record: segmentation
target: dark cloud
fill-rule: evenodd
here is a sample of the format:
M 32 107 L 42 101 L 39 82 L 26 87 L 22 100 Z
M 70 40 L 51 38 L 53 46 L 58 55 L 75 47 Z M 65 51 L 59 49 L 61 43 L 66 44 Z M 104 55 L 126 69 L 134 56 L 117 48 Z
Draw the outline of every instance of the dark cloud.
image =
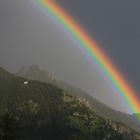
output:
M 120 70 L 121 70 L 123 74 L 137 91 L 140 92 L 140 85 L 139 87 L 140 79 L 139 73 L 140 69 L 140 65 L 139 63 L 140 57 L 140 17 L 139 15 L 140 11 L 139 4 L 140 6 L 140 1 L 138 0 L 119 0 L 115 1 L 109 0 L 102 1 L 104 0 L 92 0 L 82 1 L 78 0 L 76 1 L 72 0 L 70 1 L 60 0 L 60 1 L 64 7 L 65 8 L 70 11 L 75 18 L 79 22 L 86 28 L 93 38 L 100 42 L 101 45 L 106 51 Z

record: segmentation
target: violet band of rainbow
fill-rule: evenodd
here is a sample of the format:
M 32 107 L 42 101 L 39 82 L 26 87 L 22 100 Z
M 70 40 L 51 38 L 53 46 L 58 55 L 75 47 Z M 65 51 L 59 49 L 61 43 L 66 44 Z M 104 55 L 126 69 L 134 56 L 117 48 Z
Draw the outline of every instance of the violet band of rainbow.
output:
M 63 26 L 63 28 L 69 32 L 73 38 L 75 40 L 79 42 L 80 46 L 86 53 L 88 55 L 92 58 L 92 61 L 94 61 L 105 75 L 107 76 L 110 81 L 114 86 L 118 94 L 126 103 L 131 111 L 136 113 L 140 112 L 140 104 L 139 99 L 135 91 L 130 85 L 124 78 L 107 54 L 101 48 L 92 37 L 89 36 L 87 32 L 83 29 L 83 27 L 74 20 L 67 11 L 62 8 L 56 1 L 52 0 L 34 0 L 37 1 L 39 3 L 53 19 Z M 140 118 L 137 119 L 140 121 Z

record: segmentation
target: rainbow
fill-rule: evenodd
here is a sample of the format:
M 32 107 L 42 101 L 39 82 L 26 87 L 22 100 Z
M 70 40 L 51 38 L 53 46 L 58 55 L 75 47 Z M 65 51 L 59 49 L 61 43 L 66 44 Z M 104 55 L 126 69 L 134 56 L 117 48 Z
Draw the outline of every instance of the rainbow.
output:
M 58 3 L 53 0 L 36 0 L 46 11 L 48 15 L 52 17 L 51 18 L 55 19 L 55 22 L 57 22 L 62 25 L 65 30 L 68 31 L 73 38 L 75 40 L 79 42 L 80 46 L 92 59 L 98 66 L 101 70 L 108 78 L 114 86 L 116 90 L 119 95 L 117 96 L 121 96 L 127 104 L 132 112 L 140 112 L 140 103 L 135 91 L 134 90 L 123 77 L 122 75 L 116 67 L 111 60 L 104 51 L 100 47 L 88 34 L 82 27 L 82 26 L 77 23 L 68 13 L 68 12 L 61 7 Z

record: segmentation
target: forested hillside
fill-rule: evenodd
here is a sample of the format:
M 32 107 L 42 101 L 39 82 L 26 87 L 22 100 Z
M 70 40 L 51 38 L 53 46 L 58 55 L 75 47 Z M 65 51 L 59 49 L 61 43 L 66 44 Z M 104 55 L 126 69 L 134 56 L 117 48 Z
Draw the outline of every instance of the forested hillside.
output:
M 85 98 L 89 102 L 91 106 L 95 113 L 104 118 L 113 120 L 119 122 L 123 123 L 124 124 L 130 128 L 134 129 L 135 131 L 140 132 L 140 125 L 138 121 L 135 116 L 136 115 L 131 115 L 123 112 L 117 111 L 106 105 L 95 99 L 87 93 L 78 88 L 67 83 L 58 79 L 53 75 L 51 73 L 37 65 L 33 64 L 35 65 L 28 66 L 24 66 L 18 71 L 17 75 L 31 80 L 35 80 L 43 82 L 50 83 L 62 89 L 70 95 L 71 95 L 77 98 Z M 104 94 L 103 92 L 102 94 Z M 94 96 L 94 93 L 93 94 Z
M 64 90 L 53 85 L 52 84 L 29 80 L 13 75 L 9 73 L 4 69 L 0 68 L 0 140 L 62 140 L 139 140 L 139 134 L 120 123 L 105 119 L 99 116 L 93 111 L 89 102 L 84 99 L 80 98 L 73 97 L 67 94 Z

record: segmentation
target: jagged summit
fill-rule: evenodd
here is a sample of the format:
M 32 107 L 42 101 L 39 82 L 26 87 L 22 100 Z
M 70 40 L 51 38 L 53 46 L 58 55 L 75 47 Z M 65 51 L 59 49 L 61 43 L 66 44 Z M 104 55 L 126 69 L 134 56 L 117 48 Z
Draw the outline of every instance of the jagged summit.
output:
M 43 71 L 44 71 L 43 68 L 42 69 L 39 65 L 33 64 L 34 65 L 24 66 L 18 71 L 18 74 L 23 73 L 27 73 L 29 71 L 40 71 L 38 72 Z
M 24 66 L 18 71 L 17 75 L 19 76 L 33 80 L 37 80 L 45 82 L 50 82 L 55 80 L 55 77 L 50 73 L 46 70 L 39 66 L 35 64 L 33 65 L 28 66 Z

